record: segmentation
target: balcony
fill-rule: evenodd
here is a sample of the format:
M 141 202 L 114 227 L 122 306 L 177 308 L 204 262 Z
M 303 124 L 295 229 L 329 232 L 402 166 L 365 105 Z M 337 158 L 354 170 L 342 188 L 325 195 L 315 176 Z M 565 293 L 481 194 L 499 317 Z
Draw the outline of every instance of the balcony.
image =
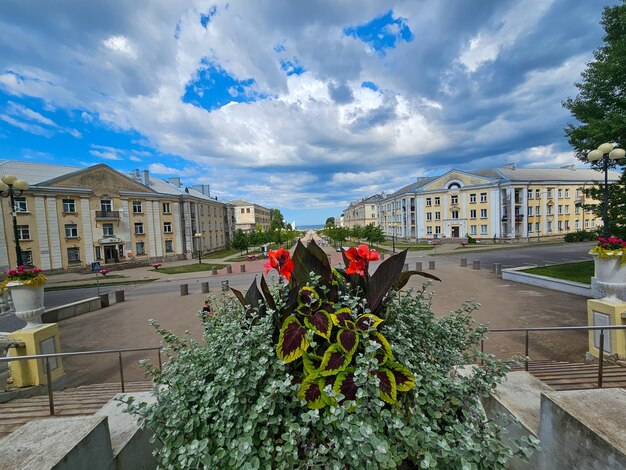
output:
M 95 219 L 98 220 L 119 220 L 120 218 L 119 211 L 96 211 L 95 214 Z
M 522 214 L 516 214 L 515 217 L 515 222 L 518 223 L 522 222 L 524 218 L 524 215 Z

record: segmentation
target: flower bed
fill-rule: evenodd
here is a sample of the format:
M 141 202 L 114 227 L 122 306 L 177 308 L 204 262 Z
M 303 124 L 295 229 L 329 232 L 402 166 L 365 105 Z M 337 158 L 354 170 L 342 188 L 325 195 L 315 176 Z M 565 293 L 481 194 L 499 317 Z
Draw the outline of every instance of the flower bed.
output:
M 244 293 L 232 290 L 239 303 L 231 297 L 222 298 L 215 315 L 204 319 L 206 345 L 176 336 L 156 325 L 162 336 L 169 359 L 161 372 L 153 365 L 146 365 L 154 377 L 157 402 L 152 405 L 129 403 L 129 410 L 139 415 L 163 445 L 156 453 L 163 467 L 204 468 L 393 468 L 418 464 L 423 468 L 503 468 L 513 454 L 526 455 L 527 447 L 511 449 L 504 446 L 499 426 L 485 417 L 478 398 L 494 388 L 507 370 L 505 366 L 475 349 L 486 329 L 475 325 L 470 314 L 477 306 L 469 301 L 450 317 L 436 318 L 430 309 L 430 297 L 423 291 L 401 291 L 412 275 L 434 276 L 413 271 L 402 272 L 407 252 L 389 257 L 370 277 L 368 264 L 378 258 L 365 244 L 343 252 L 346 269 L 332 269 L 324 252 L 312 242 L 306 248 L 299 243 L 292 259 L 286 250 L 270 252 L 267 268 L 279 271 L 282 281 L 270 287 L 263 278 Z M 483 359 L 485 365 L 466 377 L 453 373 L 457 367 Z

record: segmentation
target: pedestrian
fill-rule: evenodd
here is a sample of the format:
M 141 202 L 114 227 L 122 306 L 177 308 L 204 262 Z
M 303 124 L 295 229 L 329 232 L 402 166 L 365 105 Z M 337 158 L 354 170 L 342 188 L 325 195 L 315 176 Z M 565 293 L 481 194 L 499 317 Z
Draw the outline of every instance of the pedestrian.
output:
M 206 315 L 210 315 L 212 314 L 212 310 L 209 299 L 207 299 L 204 301 L 204 305 L 202 309 L 202 313 Z

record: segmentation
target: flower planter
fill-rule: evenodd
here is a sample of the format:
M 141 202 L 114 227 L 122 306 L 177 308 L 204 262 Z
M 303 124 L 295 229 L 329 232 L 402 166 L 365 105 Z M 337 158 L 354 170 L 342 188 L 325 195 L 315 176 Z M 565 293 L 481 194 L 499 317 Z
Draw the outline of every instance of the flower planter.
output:
M 622 263 L 620 257 L 615 257 L 601 258 L 595 254 L 591 254 L 594 258 L 595 270 L 595 276 L 598 286 L 605 295 L 605 298 L 615 299 L 618 295 L 626 290 L 626 264 Z
M 26 285 L 16 281 L 12 281 L 6 285 L 10 290 L 16 316 L 27 323 L 24 329 L 36 328 L 42 325 L 41 317 L 44 312 L 44 285 L 36 286 Z

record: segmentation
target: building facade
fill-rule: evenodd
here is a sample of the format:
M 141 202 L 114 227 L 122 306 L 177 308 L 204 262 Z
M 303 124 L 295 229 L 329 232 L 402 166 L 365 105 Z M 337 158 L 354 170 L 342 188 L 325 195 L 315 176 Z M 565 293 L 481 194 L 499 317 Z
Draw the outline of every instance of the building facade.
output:
M 102 265 L 120 263 L 190 258 L 200 250 L 207 252 L 226 248 L 232 236 L 234 211 L 231 205 L 222 203 L 194 189 L 178 187 L 171 183 L 150 176 L 147 170 L 141 173 L 137 170 L 128 176 L 102 164 L 81 168 L 10 161 L 2 161 L 0 165 L 0 174 L 12 174 L 30 183 L 30 188 L 15 200 L 15 211 L 22 257 L 26 263 L 38 266 L 45 270 L 79 268 L 98 262 Z M 14 266 L 17 259 L 10 203 L 5 200 L 0 205 L 0 266 Z
M 229 202 L 234 206 L 235 216 L 235 225 L 236 229 L 240 229 L 246 232 L 253 231 L 259 229 L 266 231 L 270 228 L 270 209 L 264 207 L 257 204 L 251 203 L 244 200 L 234 200 Z
M 508 239 L 565 235 L 569 232 L 594 229 L 602 224 L 601 220 L 588 210 L 583 210 L 582 205 L 594 201 L 585 201 L 583 191 L 587 187 L 597 185 L 604 176 L 595 170 L 577 169 L 573 166 L 556 169 L 540 169 L 518 168 L 514 165 L 501 168 L 469 172 L 454 170 L 437 177 L 420 178 L 415 182 L 385 197 L 378 205 L 378 222 L 387 236 L 412 240 L 474 237 L 479 239 L 504 238 Z M 614 182 L 619 179 L 619 172 L 609 172 L 609 181 Z
M 343 226 L 348 227 L 373 225 L 378 225 L 378 205 L 384 198 L 384 194 L 377 194 L 352 203 L 342 212 Z

